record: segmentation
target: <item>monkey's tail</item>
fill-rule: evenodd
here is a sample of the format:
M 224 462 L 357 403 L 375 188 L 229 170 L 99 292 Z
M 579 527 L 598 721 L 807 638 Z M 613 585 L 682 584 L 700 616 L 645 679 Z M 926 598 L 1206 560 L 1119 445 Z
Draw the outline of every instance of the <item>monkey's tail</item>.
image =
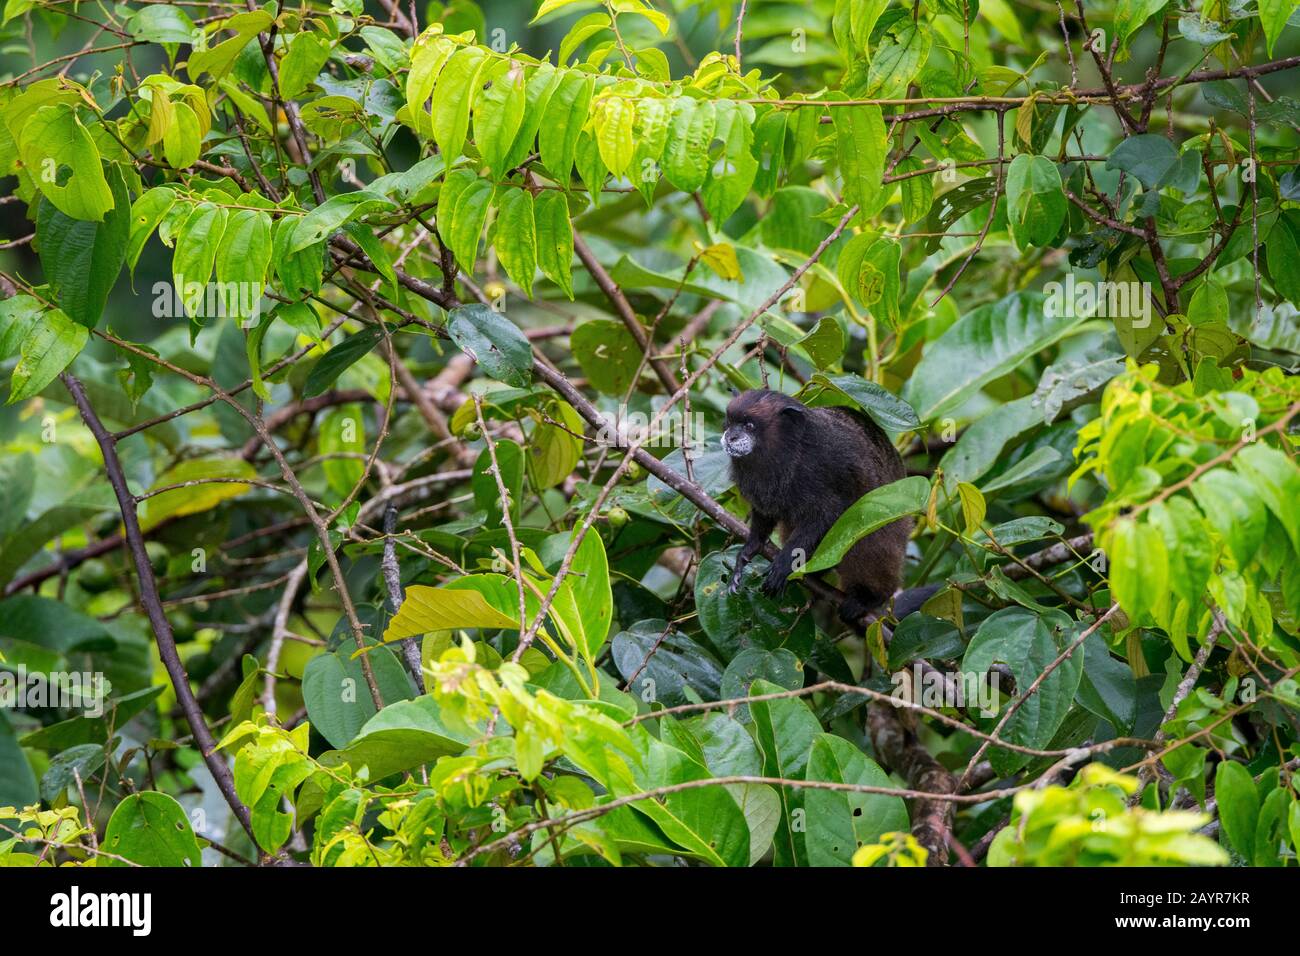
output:
M 919 587 L 906 589 L 897 593 L 894 597 L 892 606 L 894 617 L 900 620 L 920 609 L 925 602 L 942 588 L 943 584 L 932 584 Z

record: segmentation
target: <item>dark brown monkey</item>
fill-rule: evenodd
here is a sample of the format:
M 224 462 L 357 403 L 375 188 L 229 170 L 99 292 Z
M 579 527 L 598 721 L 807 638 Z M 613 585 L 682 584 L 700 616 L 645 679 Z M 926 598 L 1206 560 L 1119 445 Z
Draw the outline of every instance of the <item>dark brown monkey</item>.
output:
M 744 568 L 777 528 L 783 543 L 761 586 L 766 594 L 782 593 L 797 561 L 807 562 L 838 517 L 865 493 L 905 476 L 902 460 L 884 432 L 868 416 L 843 408 L 809 408 L 790 396 L 764 389 L 740 393 L 728 406 L 722 444 L 731 461 L 732 476 L 751 509 L 749 537 L 742 548 L 729 586 L 733 594 L 738 590 Z M 841 587 L 849 596 L 840 609 L 841 618 L 851 623 L 888 601 L 900 585 L 911 520 L 904 517 L 857 541 L 838 565 Z

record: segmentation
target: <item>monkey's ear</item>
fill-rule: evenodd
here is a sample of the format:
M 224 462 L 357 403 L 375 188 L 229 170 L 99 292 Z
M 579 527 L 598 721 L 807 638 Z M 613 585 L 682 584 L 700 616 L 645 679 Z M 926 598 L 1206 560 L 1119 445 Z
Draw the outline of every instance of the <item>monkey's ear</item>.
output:
M 806 410 L 802 405 L 788 405 L 781 408 L 781 414 L 789 420 L 793 422 L 799 422 L 803 420 L 805 416 Z

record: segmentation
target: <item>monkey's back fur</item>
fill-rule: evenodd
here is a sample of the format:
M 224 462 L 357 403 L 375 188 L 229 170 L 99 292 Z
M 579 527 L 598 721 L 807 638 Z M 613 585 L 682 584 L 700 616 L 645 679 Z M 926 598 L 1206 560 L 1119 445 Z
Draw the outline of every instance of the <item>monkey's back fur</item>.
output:
M 756 389 L 739 395 L 727 409 L 728 422 L 751 423 L 756 445 L 753 453 L 732 459 L 732 473 L 741 494 L 757 514 L 751 523 L 756 525 L 764 517 L 777 526 L 784 546 L 793 544 L 804 549 L 804 560 L 810 558 L 818 543 L 843 512 L 867 492 L 906 476 L 903 461 L 885 433 L 868 416 L 840 407 L 810 408 L 782 393 Z M 903 564 L 912 521 L 904 517 L 859 540 L 843 557 L 838 567 L 841 587 L 850 597 L 841 608 L 841 616 L 851 621 L 887 602 L 902 583 Z

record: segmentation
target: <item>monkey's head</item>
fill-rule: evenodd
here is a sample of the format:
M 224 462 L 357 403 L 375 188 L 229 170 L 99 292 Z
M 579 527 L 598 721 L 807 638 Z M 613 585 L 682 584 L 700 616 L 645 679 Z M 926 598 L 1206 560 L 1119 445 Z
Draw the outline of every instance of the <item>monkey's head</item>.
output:
M 781 393 L 765 389 L 745 391 L 737 396 L 728 404 L 722 447 L 734 463 L 761 456 L 766 452 L 783 448 L 792 449 L 795 445 L 788 440 L 800 425 L 807 411 L 806 407 L 796 399 Z

